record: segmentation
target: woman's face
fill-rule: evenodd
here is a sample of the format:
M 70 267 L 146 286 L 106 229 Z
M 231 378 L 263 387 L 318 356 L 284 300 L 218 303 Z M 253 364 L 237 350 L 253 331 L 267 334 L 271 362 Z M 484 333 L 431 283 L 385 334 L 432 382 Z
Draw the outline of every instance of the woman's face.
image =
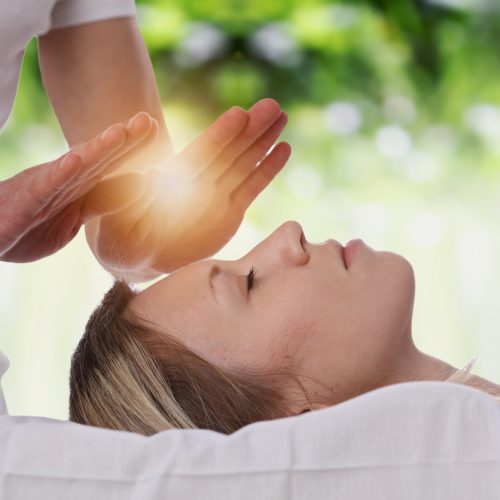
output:
M 339 243 L 331 240 L 317 245 L 306 241 L 301 227 L 296 221 L 287 221 L 241 259 L 235 261 L 211 260 L 199 261 L 177 271 L 137 295 L 129 305 L 132 310 L 177 338 L 195 352 L 222 368 L 249 367 L 260 369 L 293 368 L 311 398 L 316 394 L 327 395 L 334 404 L 384 385 L 398 376 L 407 358 L 413 355 L 414 346 L 411 335 L 411 323 L 415 286 L 413 269 L 407 260 L 392 252 L 374 250 L 363 242 L 358 248 L 350 267 L 346 270 Z M 247 291 L 251 266 L 255 271 L 252 290 Z

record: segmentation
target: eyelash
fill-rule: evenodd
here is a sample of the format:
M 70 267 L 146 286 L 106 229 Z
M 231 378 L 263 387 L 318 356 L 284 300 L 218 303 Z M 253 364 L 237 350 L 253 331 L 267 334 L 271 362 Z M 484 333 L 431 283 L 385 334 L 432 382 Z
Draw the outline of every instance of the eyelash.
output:
M 256 274 L 256 269 L 252 266 L 248 274 L 247 275 L 247 290 L 248 292 L 253 288 Z

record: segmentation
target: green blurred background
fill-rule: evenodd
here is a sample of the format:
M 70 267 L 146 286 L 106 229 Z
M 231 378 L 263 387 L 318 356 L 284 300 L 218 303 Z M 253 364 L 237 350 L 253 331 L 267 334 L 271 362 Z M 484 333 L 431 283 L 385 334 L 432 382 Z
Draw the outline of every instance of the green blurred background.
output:
M 343 243 L 359 236 L 374 248 L 403 254 L 412 264 L 417 278 L 413 330 L 418 348 L 459 368 L 478 355 L 475 373 L 500 384 L 500 312 L 497 283 L 500 277 L 498 223 L 500 216 L 500 12 L 493 1 L 453 0 L 430 1 L 390 0 L 338 2 L 316 1 L 138 0 L 138 20 L 153 60 L 168 126 L 178 148 L 182 147 L 224 110 L 236 104 L 246 107 L 266 95 L 277 99 L 290 116 L 284 139 L 291 143 L 294 151 L 286 168 L 252 206 L 235 238 L 216 257 L 236 259 L 287 219 L 299 220 L 310 242 L 334 238 Z M 81 234 L 60 253 L 32 264 L 20 265 L 0 263 L 0 347 L 13 361 L 4 383 L 10 414 L 28 414 L 67 419 L 69 360 L 88 316 L 112 281 L 92 257 Z M 42 87 L 37 62 L 35 40 L 28 46 L 14 112 L 0 135 L 0 171 L 2 178 L 63 153 L 66 146 Z

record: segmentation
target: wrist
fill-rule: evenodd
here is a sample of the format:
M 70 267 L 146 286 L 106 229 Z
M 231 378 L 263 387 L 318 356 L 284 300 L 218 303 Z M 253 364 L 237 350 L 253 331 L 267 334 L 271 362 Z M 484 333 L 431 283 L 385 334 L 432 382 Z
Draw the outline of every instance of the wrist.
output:
M 118 279 L 124 280 L 129 283 L 139 283 L 153 280 L 162 275 L 163 273 L 155 268 L 145 261 L 139 264 L 132 266 L 127 266 L 125 262 L 112 261 L 103 259 L 100 254 L 98 246 L 99 226 L 100 218 L 94 218 L 85 225 L 85 233 L 87 242 L 97 262 L 108 272 Z

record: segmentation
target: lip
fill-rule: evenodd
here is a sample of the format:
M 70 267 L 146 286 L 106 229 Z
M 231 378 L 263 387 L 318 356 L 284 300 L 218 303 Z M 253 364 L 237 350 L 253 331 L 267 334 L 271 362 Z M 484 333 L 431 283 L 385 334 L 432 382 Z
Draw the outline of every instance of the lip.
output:
M 344 252 L 343 254 L 344 249 L 341 243 L 336 240 L 332 239 L 327 240 L 327 242 L 333 246 L 334 246 L 345 268 L 346 266 L 344 258 Z
M 360 245 L 363 243 L 363 239 L 353 239 L 348 242 L 343 249 L 343 256 L 345 265 L 347 269 L 351 267 L 355 256 L 358 250 Z

